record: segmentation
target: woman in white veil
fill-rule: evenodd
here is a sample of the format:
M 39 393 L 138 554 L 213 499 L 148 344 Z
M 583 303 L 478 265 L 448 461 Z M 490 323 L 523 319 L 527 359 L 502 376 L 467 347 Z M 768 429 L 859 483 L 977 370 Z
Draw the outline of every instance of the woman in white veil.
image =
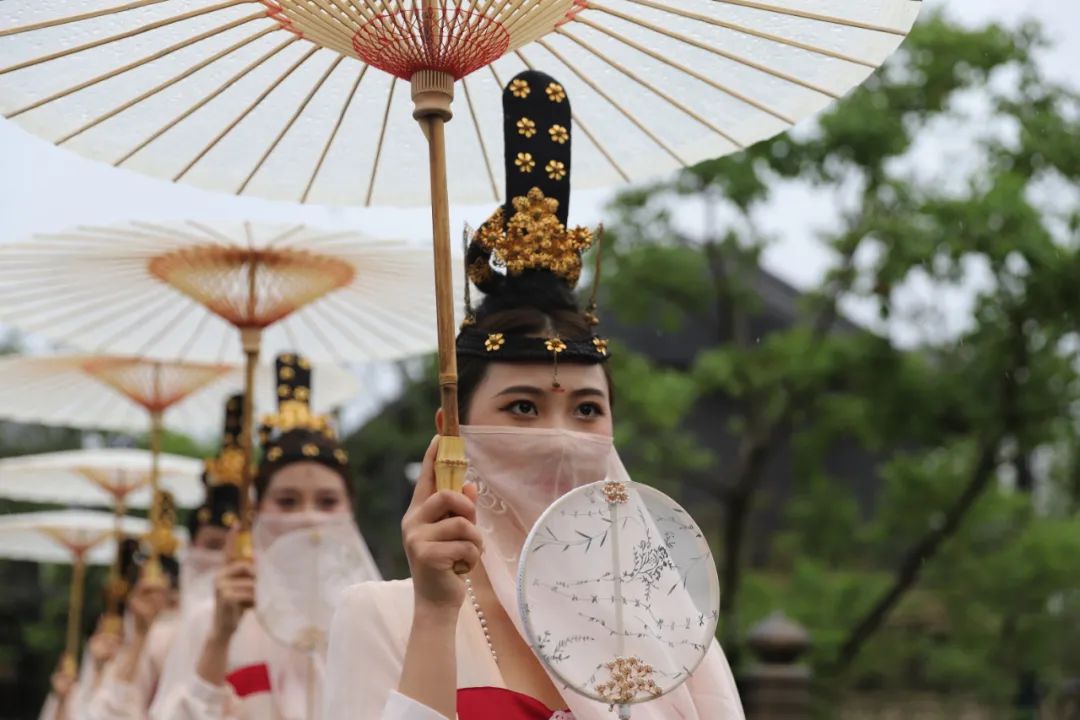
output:
M 348 582 L 382 579 L 351 515 L 351 486 L 348 457 L 325 418 L 310 413 L 311 368 L 306 359 L 291 353 L 277 357 L 278 413 L 264 421 L 261 460 L 255 480 L 257 515 L 252 529 L 255 560 L 232 559 L 216 575 L 213 599 L 184 617 L 184 624 L 170 653 L 149 716 L 155 720 L 309 720 L 321 714 L 325 648 L 324 605 L 342 579 L 306 573 L 340 557 L 349 557 Z M 242 473 L 242 453 L 235 453 L 225 464 Z
M 516 606 L 513 572 L 528 531 L 549 503 L 574 487 L 604 479 L 626 478 L 613 446 L 613 387 L 606 368 L 607 342 L 595 334 L 594 307 L 582 313 L 573 295 L 591 232 L 568 226 L 571 110 L 563 87 L 551 77 L 531 69 L 513 78 L 503 93 L 507 202 L 472 237 L 466 259 L 469 278 L 486 296 L 474 315 L 470 307 L 457 341 L 459 400 L 469 471 L 465 493 L 436 492 L 432 472 L 435 444 L 430 447 L 401 532 L 413 577 L 408 581 L 366 584 L 352 589 L 339 609 L 331 629 L 324 720 L 608 720 L 609 706 L 560 689 L 525 641 Z M 728 665 L 716 642 L 688 682 L 669 694 L 635 709 L 636 719 L 742 720 L 743 713 Z M 462 578 L 453 569 L 462 562 L 470 569 Z

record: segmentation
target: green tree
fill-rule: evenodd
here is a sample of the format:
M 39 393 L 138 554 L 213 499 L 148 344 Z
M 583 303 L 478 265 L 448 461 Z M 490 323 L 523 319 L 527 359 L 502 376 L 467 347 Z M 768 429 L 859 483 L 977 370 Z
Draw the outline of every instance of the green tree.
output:
M 673 182 L 624 193 L 613 206 L 614 253 L 607 274 L 608 310 L 628 325 L 694 333 L 701 347 L 688 368 L 667 368 L 663 382 L 679 390 L 650 397 L 649 383 L 619 384 L 621 433 L 649 436 L 656 447 L 687 440 L 679 423 L 654 422 L 687 399 L 723 396 L 732 413 L 714 433 L 735 438 L 735 448 L 703 471 L 695 452 L 684 465 L 678 452 L 666 457 L 666 474 L 704 488 L 724 509 L 718 533 L 724 640 L 732 652 L 748 622 L 781 604 L 814 631 L 818 669 L 858 680 L 899 681 L 918 658 L 929 657 L 957 683 L 1000 699 L 1018 673 L 1034 669 L 1052 686 L 1064 665 L 1062 624 L 1071 616 L 1080 575 L 1076 484 L 1078 253 L 1077 152 L 1078 98 L 1043 78 L 1032 56 L 1042 42 L 1036 28 L 963 30 L 934 15 L 920 25 L 891 63 L 799 136 L 785 135 L 741 154 L 698 165 Z M 753 331 L 762 313 L 759 258 L 771 240 L 761 228 L 777 189 L 793 179 L 807 184 L 839 208 L 837 224 L 820 239 L 834 254 L 833 269 L 807 298 L 792 326 L 761 336 Z M 851 300 L 873 303 L 886 321 L 904 310 L 898 290 L 919 279 L 945 287 L 970 287 L 979 280 L 971 328 L 904 352 L 872 332 L 838 332 L 839 306 Z M 765 472 L 790 448 L 796 490 L 768 566 L 753 576 L 744 596 L 749 536 Z M 975 94 L 991 109 L 992 118 L 973 124 L 964 168 L 947 167 L 950 177 L 928 177 L 912 166 L 921 135 L 944 123 L 972 122 L 960 100 Z M 878 456 L 881 490 L 871 516 L 865 518 L 827 461 L 839 444 L 854 440 Z M 928 644 L 897 637 L 889 624 L 936 618 L 949 642 Z M 707 209 L 704 233 L 687 233 L 674 219 L 696 205 Z M 1036 500 L 1047 493 L 1059 499 L 1052 514 Z M 1036 456 L 1057 467 L 1056 472 L 1032 470 Z M 983 649 L 1010 661 L 987 666 Z M 980 595 L 979 582 L 995 587 L 993 598 Z M 1042 612 L 1049 602 L 1057 609 L 1049 621 Z M 1010 581 L 1025 587 L 1005 593 Z

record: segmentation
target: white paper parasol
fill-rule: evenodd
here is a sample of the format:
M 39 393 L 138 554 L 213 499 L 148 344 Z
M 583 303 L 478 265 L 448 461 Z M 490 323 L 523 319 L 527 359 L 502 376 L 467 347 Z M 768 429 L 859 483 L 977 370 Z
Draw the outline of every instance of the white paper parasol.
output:
M 155 531 L 150 538 L 151 560 L 143 569 L 152 577 L 159 577 L 160 568 L 156 560 L 159 554 L 174 554 L 177 545 L 172 532 L 172 511 L 165 505 L 173 503 L 159 494 L 158 469 L 165 415 L 170 409 L 227 375 L 231 371 L 228 365 L 184 362 L 169 362 L 126 356 L 64 356 L 60 357 L 16 357 L 0 361 L 0 370 L 5 372 L 9 384 L 0 393 L 0 417 L 38 422 L 54 417 L 62 423 L 100 424 L 110 403 L 141 411 L 144 425 L 150 434 L 149 484 L 156 499 L 149 512 Z M 246 373 L 245 381 L 250 385 L 254 379 L 254 373 Z M 218 406 L 213 413 L 204 415 L 204 419 L 217 416 Z M 57 404 L 64 409 L 57 415 Z M 92 403 L 99 399 L 109 404 Z M 38 282 L 49 282 L 46 276 Z
M 630 706 L 663 696 L 686 681 L 711 648 L 719 615 L 719 583 L 713 558 L 705 538 L 688 513 L 667 496 L 650 487 L 633 482 L 602 481 L 574 489 L 554 502 L 533 526 L 520 555 L 517 600 L 529 644 L 552 673 L 575 692 L 619 708 L 620 717 L 630 718 Z
M 0 375 L 7 379 L 0 391 L 0 417 L 20 422 L 87 428 L 137 434 L 145 433 L 151 427 L 147 408 L 159 407 L 146 376 L 153 366 L 153 362 L 122 356 L 59 355 L 55 356 L 12 356 L 0 358 Z M 221 409 L 229 397 L 243 389 L 243 370 L 229 366 L 199 363 L 163 363 L 161 401 L 176 400 L 162 410 L 162 422 L 166 428 L 196 437 L 214 435 L 220 421 Z M 351 372 L 331 363 L 321 363 L 315 367 L 316 381 L 311 400 L 315 411 L 325 413 L 344 404 L 358 393 L 360 387 Z M 273 366 L 261 365 L 256 377 L 256 407 L 271 408 L 276 407 L 276 389 Z M 125 392 L 118 391 L 115 383 L 118 373 L 123 373 Z M 103 372 L 113 376 L 113 385 L 102 378 Z
M 499 201 L 501 118 L 498 101 L 503 83 L 530 64 L 559 78 L 574 101 L 575 123 L 587 140 L 576 147 L 575 186 L 606 186 L 722 155 L 781 132 L 859 84 L 897 47 L 912 25 L 922 4 L 916 0 L 483 0 L 402 3 L 389 0 L 141 0 L 5 0 L 0 7 L 0 111 L 30 131 L 71 150 L 114 165 L 216 191 L 329 204 L 428 204 L 427 151 L 413 123 L 409 79 L 421 68 L 445 72 L 457 80 L 456 122 L 447 124 L 446 159 L 452 172 L 448 194 L 455 203 Z
M 152 479 L 155 464 L 151 452 L 135 449 L 88 449 L 0 459 L 0 496 L 18 500 L 73 505 L 111 505 L 114 519 L 113 532 L 117 542 L 124 536 L 123 521 L 128 507 L 149 508 L 156 512 Z M 156 464 L 159 488 L 170 494 L 173 503 L 181 507 L 193 507 L 202 502 L 206 490 L 201 478 L 204 463 L 191 458 L 161 454 Z M 122 595 L 119 558 L 114 556 L 108 583 L 106 622 L 116 629 L 121 621 L 115 610 Z
M 58 510 L 0 516 L 0 557 L 31 562 L 67 564 L 72 563 L 73 553 L 82 551 L 84 563 L 94 565 L 109 565 L 117 553 L 113 538 L 114 520 L 112 513 L 86 510 Z M 150 528 L 148 521 L 128 516 L 123 519 L 121 529 L 125 536 L 137 537 L 146 534 Z
M 75 674 L 78 651 L 83 600 L 85 589 L 85 569 L 87 564 L 109 565 L 116 556 L 116 543 L 114 539 L 114 516 L 108 513 L 74 510 L 9 515 L 0 517 L 0 557 L 18 560 L 46 563 L 73 564 L 64 663 L 70 673 Z M 125 517 L 120 526 L 125 535 L 140 536 L 151 530 L 148 521 Z
M 316 364 L 392 360 L 435 350 L 430 249 L 396 241 L 374 241 L 354 232 L 328 232 L 306 227 L 199 222 L 133 223 L 107 227 L 78 229 L 0 246 L 0 320 L 90 352 L 131 355 L 194 362 L 239 364 L 246 360 L 237 330 L 256 330 L 261 336 L 260 353 L 299 352 Z M 316 392 L 328 394 L 334 382 L 319 372 Z
M 7 0 L 0 10 L 0 111 L 42 137 L 107 162 L 220 191 L 306 201 L 349 203 L 431 203 L 444 437 L 435 466 L 438 486 L 459 488 L 464 476 L 464 446 L 459 436 L 450 245 L 448 167 L 454 168 L 453 199 L 499 199 L 489 148 L 498 146 L 499 113 L 493 110 L 504 78 L 535 64 L 563 79 L 574 100 L 574 122 L 590 141 L 576 163 L 578 188 L 649 175 L 734 151 L 785 130 L 862 82 L 904 38 L 918 15 L 920 0 L 422 0 L 406 4 L 389 0 L 112 0 L 105 6 L 71 1 Z M 409 100 L 427 143 L 427 173 L 419 136 L 409 125 Z M 456 87 L 460 84 L 459 120 L 447 134 Z M 553 83 L 548 97 L 565 97 L 563 87 Z M 417 180 L 427 175 L 430 192 Z
M 68 451 L 0 459 L 0 496 L 23 501 L 83 506 L 102 506 L 123 507 L 146 508 L 151 505 L 150 477 L 151 457 L 148 451 L 133 449 L 107 448 Z M 202 502 L 205 490 L 201 478 L 204 463 L 195 459 L 174 455 L 162 454 L 159 463 L 159 481 L 163 489 L 171 493 L 180 507 L 194 507 Z
M 436 340 L 431 323 L 434 307 L 426 279 L 430 277 L 430 253 L 397 241 L 374 242 L 352 232 L 326 233 L 303 227 L 257 227 L 249 223 L 211 225 L 191 222 L 168 225 L 138 223 L 112 228 L 88 228 L 0 248 L 0 306 L 17 326 L 94 350 L 190 358 L 242 351 L 245 367 L 242 443 L 246 476 L 241 492 L 241 554 L 251 558 L 250 529 L 253 514 L 250 504 L 254 375 L 260 353 L 267 349 L 301 352 L 309 359 L 354 360 L 394 359 L 433 350 Z M 277 346 L 263 347 L 267 332 L 278 331 Z M 77 322 L 68 310 L 75 303 L 80 305 Z

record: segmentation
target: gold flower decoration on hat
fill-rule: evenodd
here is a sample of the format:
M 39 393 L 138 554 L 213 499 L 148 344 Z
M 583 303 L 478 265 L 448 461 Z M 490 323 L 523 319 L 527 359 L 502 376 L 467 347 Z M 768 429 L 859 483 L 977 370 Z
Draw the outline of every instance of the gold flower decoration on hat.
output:
M 550 127 L 548 131 L 550 137 L 552 141 L 558 144 L 565 144 L 569 139 L 569 131 L 563 126 L 559 124 L 555 124 Z
M 283 366 L 279 372 L 279 379 L 284 380 L 292 380 L 295 376 L 295 370 L 290 366 Z
M 545 170 L 551 180 L 562 180 L 567 174 L 566 168 L 564 162 L 553 160 L 546 163 Z
M 512 81 L 509 87 L 512 94 L 516 97 L 522 99 L 527 97 L 531 91 L 529 84 L 523 79 L 519 78 Z
M 317 457 L 320 453 L 319 449 L 317 445 L 313 443 L 307 443 L 302 446 L 301 450 L 302 454 L 306 457 Z
M 607 340 L 598 337 L 594 337 L 592 341 L 596 349 L 601 355 L 606 356 L 608 352 L 608 344 Z
M 532 171 L 535 167 L 536 163 L 531 153 L 525 152 L 519 152 L 516 157 L 515 164 L 522 172 L 527 173 Z
M 532 138 L 537 133 L 536 124 L 534 121 L 526 117 L 523 117 L 517 121 L 516 126 L 519 134 L 527 138 Z
M 278 460 L 282 457 L 283 453 L 282 448 L 276 446 L 271 448 L 267 451 L 266 458 L 269 462 L 274 462 Z
M 341 464 L 344 465 L 348 462 L 348 455 L 346 451 L 340 448 L 338 448 L 333 451 L 334 458 Z
M 560 83 L 552 82 L 546 87 L 545 91 L 550 101 L 557 103 L 561 103 L 565 100 L 566 96 L 564 89 Z
M 495 352 L 502 348 L 505 343 L 505 338 L 503 333 L 490 333 L 485 341 L 485 348 L 487 352 Z
M 558 354 L 566 350 L 566 345 L 564 341 L 557 337 L 546 340 L 545 345 L 548 351 L 553 353 Z

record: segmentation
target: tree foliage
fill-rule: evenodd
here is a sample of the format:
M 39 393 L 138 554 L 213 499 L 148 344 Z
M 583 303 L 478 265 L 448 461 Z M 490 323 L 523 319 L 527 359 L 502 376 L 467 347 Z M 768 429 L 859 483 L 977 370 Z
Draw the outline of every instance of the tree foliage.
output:
M 1077 134 L 1080 129 L 1080 98 L 1043 78 L 1032 56 L 1043 42 L 1036 28 L 966 30 L 933 16 L 918 27 L 893 62 L 807 129 L 695 167 L 670 184 L 624 194 L 614 205 L 609 232 L 616 237 L 608 277 L 609 307 L 623 321 L 672 333 L 689 326 L 700 344 L 689 367 L 672 371 L 681 397 L 723 396 L 734 411 L 714 435 L 735 437 L 735 450 L 713 455 L 711 480 L 724 511 L 718 550 L 723 581 L 724 639 L 733 650 L 752 621 L 781 607 L 811 628 L 817 670 L 831 682 L 964 688 L 1005 703 L 1022 675 L 1034 673 L 1047 690 L 1063 681 L 1078 642 L 1076 616 L 1080 582 L 1080 518 L 1077 514 L 1078 333 Z M 811 186 L 821 202 L 836 206 L 836 222 L 819 238 L 834 258 L 830 270 L 785 326 L 762 337 L 754 329 L 761 326 L 760 260 L 772 240 L 762 228 L 779 189 L 793 182 Z M 769 467 L 790 451 L 793 489 L 766 563 L 746 575 L 756 503 Z M 971 323 L 957 333 L 936 333 L 931 313 L 913 323 L 904 300 L 917 285 L 963 290 L 973 297 Z M 882 324 L 902 322 L 920 329 L 917 346 L 901 350 L 880 333 L 843 329 L 838 308 L 854 300 L 875 307 Z M 962 167 L 948 165 L 927 174 L 921 137 L 951 123 L 969 128 Z M 877 459 L 843 478 L 831 466 L 840 445 L 854 441 Z M 618 419 L 630 437 L 672 408 L 664 397 Z M 702 231 L 689 231 L 679 219 L 700 206 L 712 215 Z M 863 508 L 850 491 L 852 483 L 873 484 L 874 502 Z M 677 424 L 670 440 L 662 427 L 649 430 L 658 445 L 686 438 Z M 694 483 L 704 476 L 696 460 L 684 473 Z M 698 431 L 698 443 L 725 444 Z M 679 475 L 678 454 L 666 475 Z M 621 396 L 639 392 L 619 382 Z

